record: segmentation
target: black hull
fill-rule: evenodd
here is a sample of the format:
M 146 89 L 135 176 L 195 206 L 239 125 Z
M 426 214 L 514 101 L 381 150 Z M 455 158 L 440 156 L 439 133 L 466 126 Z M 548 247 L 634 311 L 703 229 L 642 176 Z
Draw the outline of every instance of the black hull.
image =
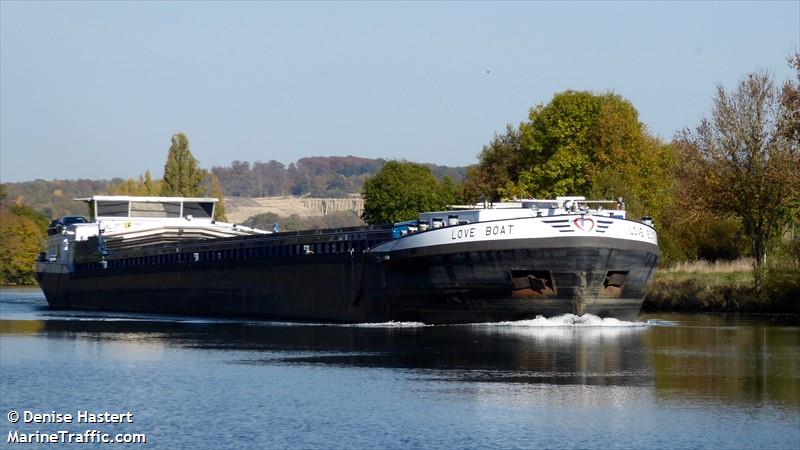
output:
M 414 254 L 404 253 L 375 254 L 371 253 L 275 256 L 221 261 L 187 262 L 131 268 L 113 268 L 55 273 L 53 263 L 41 263 L 37 276 L 51 308 L 239 317 L 282 320 L 342 322 L 422 321 L 428 323 L 453 323 L 516 320 L 573 313 L 634 320 L 639 312 L 646 288 L 653 274 L 658 257 L 657 246 L 640 242 L 603 238 L 585 237 L 578 239 L 534 239 L 499 243 L 451 245 L 429 248 Z M 608 286 L 609 274 L 624 273 L 624 283 Z

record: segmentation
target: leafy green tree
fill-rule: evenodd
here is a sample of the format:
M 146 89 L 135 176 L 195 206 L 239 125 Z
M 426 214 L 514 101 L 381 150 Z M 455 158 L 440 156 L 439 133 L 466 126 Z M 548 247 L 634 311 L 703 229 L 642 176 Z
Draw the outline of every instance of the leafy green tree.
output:
M 548 105 L 541 104 L 530 110 L 529 122 L 523 122 L 519 128 L 524 166 L 519 177 L 519 183 L 522 189 L 535 196 L 548 198 L 562 195 L 589 194 L 590 182 L 588 178 L 589 167 L 597 153 L 597 140 L 600 134 L 597 125 L 604 103 L 625 101 L 612 94 L 598 95 L 588 92 L 567 91 L 556 95 Z
M 521 147 L 520 132 L 509 125 L 505 134 L 495 136 L 489 145 L 484 146 L 479 157 L 479 162 L 476 167 L 468 171 L 468 180 L 465 184 L 465 189 L 469 192 L 468 197 L 470 202 L 478 201 L 481 196 L 491 201 L 498 201 L 504 198 L 519 197 L 529 197 L 518 185 L 520 172 L 525 166 L 525 153 Z
M 437 210 L 442 210 L 447 205 L 447 200 L 442 193 L 441 187 L 428 167 L 408 162 L 389 161 L 375 176 L 365 181 L 362 193 L 365 204 L 362 219 L 370 224 L 392 223 L 416 218 L 419 212 Z
M 618 95 L 609 93 L 599 95 L 590 92 L 566 91 L 555 95 L 548 104 L 540 104 L 531 110 L 527 121 L 520 124 L 516 129 L 509 126 L 504 135 L 496 136 L 490 144 L 483 149 L 477 168 L 470 171 L 465 187 L 472 193 L 480 192 L 491 200 L 515 198 L 550 198 L 561 195 L 581 195 L 606 198 L 624 197 L 630 213 L 634 216 L 646 213 L 659 220 L 671 197 L 669 193 L 674 183 L 672 149 L 647 133 L 645 126 L 639 121 L 637 111 L 629 101 Z
M 218 202 L 216 203 L 213 220 L 218 221 L 225 222 L 227 221 L 225 213 L 224 199 L 224 195 L 222 189 L 219 179 L 216 175 L 211 175 L 211 196 L 218 199 Z
M 675 141 L 694 169 L 691 177 L 687 177 L 682 181 L 690 185 L 694 201 L 708 209 L 714 208 L 720 214 L 739 219 L 749 241 L 754 262 L 755 289 L 760 292 L 763 280 L 767 251 L 797 217 L 800 210 L 800 145 L 787 130 L 784 120 L 790 113 L 785 102 L 781 102 L 781 90 L 775 87 L 771 77 L 765 73 L 753 73 L 742 79 L 734 91 L 727 91 L 721 84 L 717 88 L 711 119 L 703 119 L 695 130 L 685 130 L 678 135 Z
M 450 204 L 463 203 L 463 197 L 460 186 L 455 183 L 450 176 L 444 176 L 439 184 L 438 188 L 440 199 L 446 205 Z
M 243 223 L 246 226 L 268 230 L 272 230 L 274 224 L 276 223 L 281 224 L 285 222 L 284 219 L 277 214 L 273 212 L 266 212 L 268 213 L 263 213 L 252 216 L 246 219 Z
M 610 198 L 621 197 L 625 198 L 627 210 L 635 218 L 646 214 L 655 218 L 658 224 L 665 216 L 665 210 L 670 206 L 675 185 L 675 159 L 672 147 L 647 133 L 643 125 L 638 120 L 638 114 L 630 103 L 612 101 L 604 104 L 598 117 L 594 151 L 586 175 L 590 185 L 588 196 L 595 198 Z
M 174 196 L 195 197 L 202 196 L 204 192 L 202 185 L 205 175 L 205 171 L 199 168 L 197 159 L 192 154 L 189 148 L 189 143 L 187 137 L 182 133 L 178 133 L 172 136 L 172 141 L 167 158 L 165 169 L 160 192 L 161 196 Z

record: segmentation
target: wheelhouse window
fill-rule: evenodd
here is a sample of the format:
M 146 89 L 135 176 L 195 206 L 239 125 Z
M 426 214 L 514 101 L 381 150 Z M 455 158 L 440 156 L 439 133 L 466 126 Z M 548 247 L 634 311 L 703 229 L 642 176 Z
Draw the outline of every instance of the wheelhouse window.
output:
M 97 216 L 102 217 L 128 217 L 129 209 L 129 201 L 97 201 Z
M 144 217 L 167 218 L 180 218 L 181 206 L 180 202 L 147 202 L 133 201 L 131 204 L 131 217 Z
M 191 215 L 197 218 L 211 218 L 213 214 L 213 202 L 184 202 L 183 211 L 183 216 Z

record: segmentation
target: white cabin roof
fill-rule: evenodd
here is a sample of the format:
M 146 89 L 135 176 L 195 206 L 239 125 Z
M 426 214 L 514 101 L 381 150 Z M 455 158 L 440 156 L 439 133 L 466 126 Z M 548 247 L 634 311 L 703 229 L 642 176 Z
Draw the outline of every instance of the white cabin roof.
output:
M 92 197 L 75 199 L 88 203 L 91 207 L 94 221 L 105 220 L 126 220 L 130 219 L 155 220 L 185 218 L 212 222 L 214 215 L 215 205 L 219 199 L 204 197 L 164 197 L 142 196 L 118 196 L 96 195 Z
M 88 202 L 99 200 L 100 201 L 126 201 L 149 202 L 218 202 L 218 198 L 194 197 L 166 197 L 144 196 L 120 196 L 96 195 L 95 196 L 83 198 L 77 198 L 73 200 Z

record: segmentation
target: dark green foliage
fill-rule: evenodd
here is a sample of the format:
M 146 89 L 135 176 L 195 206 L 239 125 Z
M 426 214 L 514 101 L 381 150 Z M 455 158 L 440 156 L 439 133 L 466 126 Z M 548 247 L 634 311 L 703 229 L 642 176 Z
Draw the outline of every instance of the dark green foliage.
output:
M 191 153 L 187 137 L 182 133 L 178 133 L 172 136 L 172 141 L 167 158 L 164 171 L 164 175 L 161 186 L 161 196 L 199 197 L 205 194 L 202 185 L 206 172 L 199 168 L 198 162 Z
M 781 310 L 787 311 L 793 308 L 795 313 L 800 313 L 800 223 L 796 223 L 782 236 L 778 243 L 773 247 L 773 251 L 768 258 L 768 268 L 764 281 L 764 298 L 779 305 Z
M 445 205 L 457 204 L 464 203 L 463 199 L 462 188 L 454 182 L 449 176 L 445 176 L 439 183 L 439 193 L 441 201 L 443 201 Z
M 368 224 L 384 224 L 415 219 L 420 212 L 443 210 L 446 206 L 454 189 L 445 185 L 446 193 L 428 167 L 408 162 L 390 161 L 376 175 L 365 182 L 362 193 L 365 203 L 362 217 Z
M 767 271 L 764 281 L 763 290 L 763 297 L 769 305 L 774 305 L 772 311 L 800 314 L 800 269 L 793 267 L 777 270 L 771 270 Z
M 470 168 L 464 189 L 469 202 L 476 202 L 483 198 L 492 201 L 499 201 L 504 198 L 510 198 L 519 195 L 525 197 L 531 197 L 517 186 L 520 173 L 526 166 L 525 153 L 520 144 L 520 133 L 509 125 L 505 134 L 495 136 L 489 145 L 484 146 L 480 155 L 478 164 Z
M 763 290 L 763 295 L 759 295 L 754 287 L 750 283 L 716 282 L 696 278 L 680 279 L 656 279 L 648 290 L 643 305 L 643 311 L 682 311 L 769 313 L 800 313 L 800 271 L 774 271 L 767 274 Z
M 730 217 L 715 217 L 713 210 L 703 214 L 691 214 L 691 205 L 682 205 L 683 211 L 677 211 L 678 207 L 673 211 L 669 211 L 660 227 L 659 244 L 662 253 L 660 263 L 663 267 L 668 267 L 678 262 L 690 260 L 704 260 L 708 261 L 729 260 L 736 260 L 749 255 L 748 241 L 738 220 Z
M 757 301 L 754 289 L 746 285 L 726 283 L 722 284 L 717 284 L 692 278 L 683 280 L 657 280 L 649 287 L 642 309 L 646 311 L 657 311 L 661 310 L 678 311 L 705 311 L 728 312 L 760 312 L 766 310 L 765 305 Z
M 285 218 L 280 217 L 278 214 L 271 212 L 251 216 L 243 222 L 243 225 L 256 228 L 267 230 L 273 230 L 273 224 L 277 223 L 281 225 L 285 224 Z

